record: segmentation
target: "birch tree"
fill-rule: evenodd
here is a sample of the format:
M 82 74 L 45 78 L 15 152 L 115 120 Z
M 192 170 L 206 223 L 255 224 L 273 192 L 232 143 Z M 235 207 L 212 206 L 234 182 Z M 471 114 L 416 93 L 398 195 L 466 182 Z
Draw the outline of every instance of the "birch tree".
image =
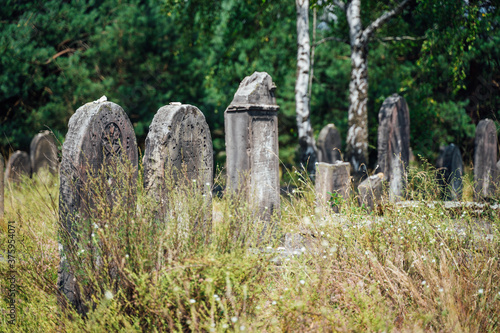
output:
M 310 83 L 310 65 L 311 67 L 310 52 L 309 19 L 309 0 L 296 0 L 297 20 L 297 76 L 295 88 L 296 114 L 296 118 L 298 130 L 298 135 L 301 152 L 301 162 L 304 166 L 307 165 L 307 170 L 310 174 L 314 174 L 317 157 L 317 151 L 310 119 L 309 91 L 308 87 Z
M 394 8 L 385 12 L 372 22 L 364 29 L 361 20 L 361 0 L 342 1 L 338 0 L 332 0 L 332 3 L 338 7 L 345 13 L 349 29 L 349 41 L 351 48 L 351 77 L 349 87 L 349 100 L 348 121 L 349 127 L 346 140 L 346 151 L 348 158 L 357 174 L 363 171 L 360 167 L 368 162 L 368 116 L 367 112 L 368 90 L 368 73 L 367 46 L 374 32 L 390 19 L 400 13 L 409 0 L 403 0 L 397 4 Z

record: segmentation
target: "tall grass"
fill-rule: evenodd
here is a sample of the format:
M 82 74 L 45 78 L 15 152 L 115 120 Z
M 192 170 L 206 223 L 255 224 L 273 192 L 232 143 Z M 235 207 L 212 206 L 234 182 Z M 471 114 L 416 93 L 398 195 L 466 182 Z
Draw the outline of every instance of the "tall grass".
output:
M 485 332 L 498 330 L 500 314 L 499 220 L 497 212 L 480 215 L 469 211 L 451 212 L 438 203 L 431 208 L 424 204 L 404 208 L 385 200 L 383 209 L 370 212 L 358 207 L 356 197 L 349 198 L 340 206 L 340 214 L 326 213 L 315 204 L 314 187 L 309 179 L 299 172 L 290 172 L 289 177 L 297 188 L 289 198 L 283 198 L 279 226 L 270 237 L 263 237 L 264 223 L 258 220 L 243 195 L 212 197 L 213 217 L 207 214 L 207 199 L 194 181 L 166 182 L 163 201 L 142 187 L 142 170 L 136 186 L 130 186 L 130 171 L 125 168 L 113 176 L 115 183 L 110 189 L 105 172 L 90 179 L 86 193 L 92 193 L 92 205 L 75 229 L 74 237 L 78 239 L 73 248 L 67 243 L 67 257 L 75 271 L 88 311 L 82 317 L 70 307 L 64 307 L 56 285 L 59 262 L 58 242 L 64 242 L 58 215 L 58 182 L 56 178 L 25 180 L 22 186 L 6 189 L 6 215 L 0 226 L 6 231 L 8 221 L 16 221 L 18 292 L 16 299 L 17 319 L 15 326 L 9 325 L 5 314 L 8 298 L 0 299 L 0 332 L 78 332 L 253 331 L 257 332 L 304 331 L 374 331 Z M 409 199 L 430 202 L 439 198 L 433 170 L 424 166 L 408 173 Z M 7 249 L 7 233 L 1 232 L 0 249 Z M 469 175 L 463 188 L 466 199 L 471 187 Z M 4 259 L 0 264 L 4 286 L 7 264 Z M 279 251 L 284 243 L 294 251 Z M 108 199 L 111 194 L 115 203 L 109 206 Z M 136 198 L 136 204 L 130 204 L 130 197 Z

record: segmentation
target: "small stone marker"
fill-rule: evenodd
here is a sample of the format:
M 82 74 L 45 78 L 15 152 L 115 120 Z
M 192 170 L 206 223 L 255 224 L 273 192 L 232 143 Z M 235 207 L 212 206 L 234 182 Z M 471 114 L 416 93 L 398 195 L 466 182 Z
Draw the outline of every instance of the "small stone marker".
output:
M 30 146 L 30 156 L 32 173 L 35 174 L 40 170 L 46 168 L 51 174 L 56 174 L 58 171 L 58 152 L 56 144 L 52 133 L 48 130 L 37 134 L 32 140 Z
M 268 221 L 274 211 L 280 212 L 279 179 L 278 134 L 278 123 L 277 112 L 279 107 L 276 103 L 274 92 L 276 88 L 270 75 L 264 72 L 255 72 L 241 82 L 233 100 L 225 112 L 225 137 L 227 161 L 227 191 L 232 192 L 246 191 L 249 201 L 256 203 L 256 209 L 261 217 Z
M 341 147 L 341 139 L 339 131 L 336 128 L 334 124 L 328 124 L 323 128 L 319 134 L 317 146 L 318 148 L 318 162 L 323 162 L 332 164 L 341 159 L 341 153 L 340 155 Z
M 360 184 L 358 185 L 359 201 L 360 205 L 364 205 L 369 211 L 373 210 L 375 205 L 380 204 L 382 196 L 384 175 L 382 173 L 378 173 L 367 178 Z
M 137 178 L 138 152 L 135 134 L 131 123 L 124 111 L 120 106 L 114 103 L 104 101 L 100 100 L 85 104 L 77 110 L 69 120 L 68 130 L 62 150 L 62 158 L 60 170 L 60 191 L 59 208 L 61 223 L 66 229 L 60 231 L 60 235 L 68 235 L 73 238 L 75 237 L 74 230 L 81 220 L 88 217 L 88 212 L 92 205 L 93 196 L 85 187 L 90 177 L 104 166 L 106 170 L 116 171 L 120 165 L 124 165 L 125 161 L 129 161 L 136 170 L 130 181 L 132 187 L 136 184 Z M 72 269 L 66 260 L 65 251 L 64 244 L 58 275 L 58 287 L 76 309 L 81 313 L 85 311 Z M 120 186 L 113 182 L 112 175 L 110 175 L 107 182 L 111 188 Z M 109 204 L 113 205 L 113 197 L 111 193 L 108 197 Z M 83 247 L 90 240 L 80 240 Z
M 335 212 L 338 212 L 338 207 L 340 203 L 341 199 L 345 200 L 349 197 L 351 184 L 350 169 L 350 163 L 338 161 L 334 164 L 330 164 L 322 162 L 317 163 L 316 176 L 316 182 L 315 187 L 318 204 L 328 205 L 328 201 L 332 204 Z
M 498 143 L 496 128 L 494 121 L 489 119 L 483 119 L 478 124 L 476 129 L 474 159 L 474 171 L 475 193 L 476 199 L 490 197 L 494 195 L 495 189 L 497 155 Z
M 15 184 L 19 183 L 21 181 L 21 177 L 24 176 L 31 177 L 31 171 L 29 155 L 25 152 L 18 150 L 11 155 L 7 163 L 6 167 L 5 178 L 5 182 Z
M 436 167 L 438 170 L 438 183 L 444 187 L 443 192 L 445 200 L 451 200 L 456 201 L 461 200 L 462 190 L 462 178 L 464 171 L 462 158 L 460 150 L 455 144 L 451 144 L 443 150 L 438 158 Z
M 4 160 L 2 155 L 0 153 L 0 218 L 3 218 L 4 214 Z
M 379 112 L 378 145 L 378 163 L 380 170 L 384 175 L 386 180 L 389 184 L 389 196 L 392 201 L 398 201 L 404 194 L 405 181 L 404 177 L 409 161 L 409 156 L 410 122 L 408 106 L 404 98 L 396 94 L 394 94 L 385 100 Z
M 145 188 L 158 199 L 163 198 L 165 186 L 165 174 L 171 171 L 173 176 L 177 181 L 179 177 L 187 177 L 187 182 L 196 181 L 200 190 L 210 198 L 213 181 L 213 149 L 210 130 L 203 114 L 197 107 L 190 105 L 183 105 L 179 103 L 170 103 L 170 105 L 164 106 L 158 110 L 149 128 L 149 132 L 146 141 L 144 159 L 144 176 Z M 186 171 L 186 175 L 182 175 L 182 171 Z

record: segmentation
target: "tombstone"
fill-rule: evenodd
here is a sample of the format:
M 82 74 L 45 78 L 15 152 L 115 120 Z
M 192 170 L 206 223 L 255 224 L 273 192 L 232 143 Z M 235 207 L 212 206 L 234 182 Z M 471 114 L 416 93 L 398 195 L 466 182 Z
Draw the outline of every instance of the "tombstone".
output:
M 380 169 L 378 171 L 382 172 L 389 186 L 389 198 L 393 201 L 397 201 L 404 196 L 405 176 L 406 169 L 409 163 L 409 147 L 410 129 L 409 125 L 410 121 L 408 107 L 404 98 L 396 94 L 394 94 L 385 100 L 379 112 L 378 145 L 378 164 Z
M 323 162 L 332 164 L 339 160 L 342 160 L 340 152 L 341 150 L 341 139 L 339 131 L 336 128 L 334 124 L 327 124 L 321 131 L 319 135 L 317 144 L 318 150 L 318 162 Z
M 278 123 L 277 112 L 279 107 L 276 103 L 274 92 L 276 88 L 270 75 L 264 72 L 255 72 L 241 82 L 232 102 L 225 111 L 225 138 L 227 162 L 227 189 L 230 194 L 243 191 L 247 194 L 247 199 L 255 204 L 255 208 L 261 218 L 268 222 L 274 211 L 280 212 L 279 179 L 278 134 Z
M 496 128 L 494 121 L 489 119 L 483 119 L 478 124 L 476 129 L 474 159 L 474 172 L 475 194 L 475 199 L 488 198 L 494 195 L 495 189 L 497 154 L 497 144 L 498 142 Z
M 3 218 L 4 214 L 4 160 L 2 155 L 0 153 L 0 219 Z
M 5 182 L 7 183 L 16 184 L 20 183 L 22 176 L 30 177 L 31 175 L 30 159 L 27 153 L 22 151 L 18 150 L 11 155 L 8 161 L 6 166 L 5 177 Z
M 436 167 L 438 171 L 438 183 L 443 189 L 443 196 L 444 200 L 448 200 L 457 201 L 461 200 L 462 190 L 462 178 L 464 171 L 461 153 L 459 148 L 453 144 L 451 144 L 443 149 L 437 160 Z
M 30 156 L 32 173 L 34 174 L 38 172 L 43 169 L 47 169 L 51 174 L 56 174 L 58 171 L 58 152 L 55 140 L 53 134 L 47 130 L 37 134 L 32 140 L 30 146 Z
M 330 204 L 335 212 L 338 212 L 340 203 L 344 200 L 348 199 L 350 192 L 351 183 L 350 170 L 350 163 L 338 161 L 334 164 L 330 164 L 322 162 L 317 163 L 316 168 L 316 180 L 315 188 L 318 204 L 322 205 L 326 205 Z
M 77 251 L 67 247 L 79 245 L 86 246 L 92 242 L 88 240 L 76 240 L 75 232 L 81 224 L 83 220 L 93 216 L 93 189 L 87 188 L 90 181 L 94 180 L 98 176 L 103 175 L 107 177 L 101 186 L 109 186 L 110 190 L 120 190 L 122 183 L 116 182 L 112 173 L 131 165 L 133 173 L 128 181 L 131 188 L 135 188 L 137 177 L 138 152 L 135 134 L 131 123 L 123 109 L 117 104 L 105 101 L 104 97 L 97 101 L 85 104 L 77 110 L 69 120 L 68 130 L 62 149 L 62 159 L 60 167 L 60 186 L 59 209 L 61 224 L 64 228 L 60 229 L 60 235 L 63 241 L 60 265 L 58 275 L 58 287 L 80 314 L 86 312 L 73 270 L 66 258 L 66 252 Z M 114 198 L 112 191 L 107 196 L 108 204 L 112 207 Z M 134 198 L 130 198 L 129 206 L 135 206 Z
M 363 182 L 358 185 L 359 200 L 359 204 L 365 206 L 370 212 L 376 205 L 380 204 L 382 197 L 384 174 L 379 173 L 378 174 L 367 177 Z
M 176 182 L 182 179 L 189 182 L 194 181 L 209 201 L 213 184 L 213 149 L 210 130 L 202 112 L 195 106 L 177 103 L 171 103 L 171 105 L 164 106 L 158 110 L 150 126 L 145 146 L 144 163 L 144 178 L 145 188 L 159 200 L 163 199 L 166 194 L 165 175 L 170 173 Z

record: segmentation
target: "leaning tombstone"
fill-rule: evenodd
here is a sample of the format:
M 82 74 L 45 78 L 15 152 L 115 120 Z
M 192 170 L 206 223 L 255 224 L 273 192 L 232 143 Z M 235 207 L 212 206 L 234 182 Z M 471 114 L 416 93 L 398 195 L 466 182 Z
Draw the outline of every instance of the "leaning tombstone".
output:
M 456 145 L 452 144 L 443 149 L 437 160 L 436 166 L 438 174 L 438 183 L 443 189 L 443 196 L 444 200 L 448 200 L 457 201 L 461 200 L 462 190 L 462 179 L 464 171 L 462 158 L 460 150 Z
M 371 211 L 376 205 L 380 204 L 382 196 L 384 175 L 382 173 L 378 173 L 378 174 L 367 177 L 363 182 L 358 185 L 359 201 L 360 205 L 366 207 L 368 211 Z
M 485 198 L 489 198 L 494 195 L 495 188 L 496 172 L 498 141 L 496 127 L 494 121 L 489 119 L 483 119 L 478 124 L 476 129 L 474 158 L 474 172 L 475 194 L 476 199 Z
M 225 138 L 227 162 L 227 189 L 229 193 L 239 193 L 243 192 L 247 194 L 247 199 L 255 203 L 255 209 L 263 220 L 269 221 L 273 213 L 280 211 L 279 180 L 278 135 L 278 123 L 277 112 L 279 107 L 276 103 L 274 92 L 276 88 L 270 75 L 264 72 L 255 72 L 241 82 L 232 102 L 225 111 Z
M 2 155 L 0 153 L 0 218 L 3 218 L 4 214 L 4 160 Z
M 405 180 L 405 175 L 406 169 L 409 163 L 409 146 L 410 130 L 409 126 L 410 120 L 408 107 L 404 98 L 396 94 L 394 94 L 385 100 L 379 112 L 378 145 L 378 164 L 380 169 L 378 171 L 382 172 L 389 186 L 389 197 L 391 201 L 398 201 L 404 196 Z
M 332 164 L 321 162 L 317 163 L 316 168 L 315 190 L 318 204 L 323 207 L 327 206 L 331 206 L 335 212 L 338 212 L 342 202 L 348 199 L 350 192 L 351 185 L 350 168 L 350 163 L 338 161 L 336 163 Z
M 22 177 L 31 177 L 31 171 L 29 155 L 25 152 L 18 150 L 11 155 L 6 165 L 5 178 L 6 183 L 15 184 L 20 183 Z
M 318 162 L 323 162 L 332 164 L 341 159 L 341 139 L 340 134 L 334 124 L 328 124 L 319 133 L 317 146 L 318 148 Z
M 143 160 L 145 189 L 155 197 L 158 202 L 165 202 L 168 192 L 168 188 L 176 185 L 166 183 L 172 181 L 176 184 L 185 184 L 190 183 L 189 188 L 196 188 L 206 199 L 203 220 L 209 219 L 211 214 L 211 192 L 213 185 L 213 149 L 210 131 L 204 115 L 197 107 L 191 105 L 176 103 L 171 104 L 160 108 L 156 114 L 150 126 L 145 146 L 145 152 Z
M 30 146 L 30 157 L 32 173 L 34 174 L 44 169 L 48 170 L 52 174 L 56 174 L 58 171 L 58 152 L 56 143 L 53 134 L 47 130 L 37 134 L 32 140 Z
M 94 235 L 97 220 L 91 219 L 99 214 L 99 210 L 95 207 L 98 193 L 100 200 L 105 201 L 103 206 L 111 212 L 114 206 L 129 209 L 135 208 L 135 187 L 137 179 L 138 152 L 135 134 L 131 123 L 123 109 L 117 104 L 110 102 L 103 96 L 100 100 L 82 105 L 69 120 L 68 130 L 62 149 L 62 159 L 60 167 L 60 193 L 59 202 L 60 228 L 59 232 L 62 245 L 61 259 L 58 275 L 58 287 L 67 299 L 61 300 L 62 305 L 69 301 L 79 313 L 85 313 L 87 309 L 83 301 L 90 297 L 89 292 L 80 289 L 81 280 L 76 273 L 84 262 L 78 255 L 82 253 L 97 253 L 95 242 L 91 240 Z M 102 267 L 102 258 L 98 255 L 90 257 L 96 268 Z M 119 172 L 121 172 L 126 181 L 119 179 Z M 108 217 L 108 223 L 113 220 Z M 94 225 L 89 225 L 92 220 Z

